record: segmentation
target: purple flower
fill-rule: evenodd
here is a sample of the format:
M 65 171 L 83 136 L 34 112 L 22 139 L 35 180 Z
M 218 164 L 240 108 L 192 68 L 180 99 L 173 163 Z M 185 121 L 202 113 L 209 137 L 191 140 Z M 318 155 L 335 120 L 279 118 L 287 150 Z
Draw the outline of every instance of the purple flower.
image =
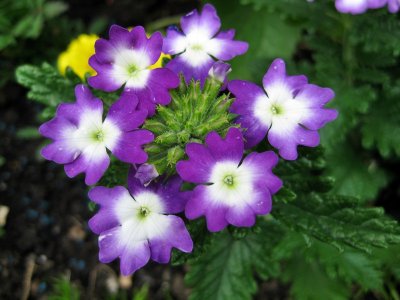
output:
M 167 31 L 167 37 L 164 39 L 163 52 L 169 54 L 177 56 L 168 63 L 167 67 L 178 73 L 182 72 L 187 82 L 192 79 L 199 80 L 203 83 L 214 61 L 213 57 L 223 61 L 228 61 L 238 55 L 244 54 L 248 48 L 248 44 L 245 42 L 233 40 L 235 33 L 233 29 L 219 32 L 221 26 L 221 22 L 214 7 L 207 3 L 200 14 L 196 9 L 181 18 L 181 27 L 183 32 L 178 31 L 176 27 L 170 27 Z
M 206 138 L 205 145 L 190 142 L 185 148 L 190 160 L 177 162 L 177 171 L 183 180 L 199 184 L 193 191 L 185 209 L 186 218 L 193 219 L 205 215 L 208 229 L 213 232 L 222 230 L 229 224 L 242 227 L 249 227 L 255 224 L 256 215 L 263 215 L 270 212 L 272 203 L 271 196 L 277 192 L 282 186 L 281 180 L 272 173 L 272 169 L 278 162 L 278 156 L 271 151 L 261 153 L 251 152 L 243 161 L 244 144 L 241 132 L 236 128 L 230 128 L 224 141 L 216 132 L 209 133 Z
M 222 84 L 221 89 L 221 90 L 225 90 L 227 85 L 227 76 L 232 70 L 229 64 L 219 61 L 218 61 L 214 63 L 210 69 L 208 74 L 208 78 L 212 78 L 211 79 L 216 81 L 221 84 Z
M 400 0 L 388 0 L 388 7 L 390 12 L 393 13 L 397 13 L 400 9 Z
M 170 178 L 166 185 L 151 183 L 148 187 L 144 187 L 137 178 L 130 176 L 128 184 L 129 191 L 121 185 L 113 188 L 95 187 L 89 193 L 89 198 L 94 202 L 100 205 L 100 210 L 89 221 L 89 226 L 94 233 L 99 234 L 99 260 L 103 263 L 108 263 L 119 257 L 121 273 L 125 275 L 131 274 L 146 264 L 151 259 L 160 263 L 168 263 L 171 255 L 171 249 L 174 247 L 184 252 L 192 252 L 193 243 L 182 219 L 171 214 L 178 213 L 183 210 L 188 192 L 180 192 L 181 182 L 179 177 Z
M 336 0 L 335 5 L 338 11 L 342 13 L 359 14 L 363 13 L 369 9 L 373 9 L 380 8 L 386 5 L 386 4 L 388 0 Z
M 147 38 L 144 28 L 140 26 L 135 27 L 130 31 L 114 24 L 110 29 L 109 34 L 110 40 L 100 39 L 96 41 L 95 47 L 96 53 L 90 58 L 89 63 L 92 68 L 96 70 L 97 75 L 89 78 L 88 81 L 91 86 L 95 88 L 110 92 L 116 91 L 124 85 L 124 92 L 130 94 L 135 94 L 139 100 L 139 108 L 148 110 L 149 115 L 154 115 L 156 104 L 167 105 L 171 100 L 169 89 L 176 88 L 179 84 L 179 79 L 175 73 L 166 68 L 149 69 L 160 57 L 163 41 L 162 35 L 158 32 L 154 33 L 150 38 Z
M 75 87 L 76 103 L 62 104 L 58 107 L 55 118 L 43 124 L 39 129 L 42 135 L 54 141 L 42 149 L 42 157 L 60 164 L 65 164 L 65 172 L 70 178 L 82 173 L 86 174 L 85 181 L 87 185 L 93 185 L 100 179 L 108 167 L 110 162 L 106 149 L 108 149 L 120 160 L 129 163 L 143 163 L 147 161 L 147 155 L 142 148 L 142 145 L 153 141 L 154 137 L 150 131 L 137 129 L 145 121 L 147 110 L 137 110 L 138 100 L 134 97 L 122 97 L 112 105 L 106 118 L 103 123 L 103 104 L 101 100 L 94 97 L 89 88 L 83 85 L 79 85 Z
M 315 148 L 319 143 L 318 129 L 337 117 L 337 111 L 330 109 L 325 109 L 324 105 L 334 97 L 334 92 L 328 88 L 322 88 L 312 84 L 308 84 L 306 76 L 287 76 L 284 60 L 276 59 L 263 78 L 263 89 L 252 82 L 237 80 L 229 82 L 228 89 L 237 97 L 231 108 L 231 112 L 240 116 L 236 120 L 245 130 L 244 135 L 246 142 L 246 147 L 251 148 L 263 140 L 268 133 L 268 142 L 274 147 L 278 149 L 280 154 L 285 159 L 294 161 L 297 157 L 297 146 L 302 145 Z

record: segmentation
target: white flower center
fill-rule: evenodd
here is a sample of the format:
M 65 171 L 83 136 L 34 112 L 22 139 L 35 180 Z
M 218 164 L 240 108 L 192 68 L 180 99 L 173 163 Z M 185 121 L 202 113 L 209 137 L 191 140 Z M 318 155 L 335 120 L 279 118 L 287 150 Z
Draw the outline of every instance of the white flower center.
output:
M 90 110 L 81 114 L 81 118 L 77 127 L 73 129 L 67 130 L 64 133 L 64 138 L 70 141 L 72 147 L 81 151 L 87 151 L 91 152 L 94 159 L 95 159 L 97 155 L 104 155 L 104 146 L 111 150 L 119 140 L 121 133 L 120 129 L 113 123 L 106 120 L 102 123 L 102 115 L 101 111 L 94 111 Z
M 200 66 L 204 63 L 210 59 L 210 57 L 207 50 L 211 41 L 206 32 L 204 32 L 198 29 L 191 32 L 186 37 L 186 41 L 185 52 L 182 54 L 182 58 L 186 60 L 186 62 L 194 67 Z
M 131 88 L 142 88 L 146 86 L 148 79 L 150 73 L 149 72 L 148 67 L 151 65 L 149 56 L 144 51 L 124 48 L 115 52 L 114 64 L 113 65 L 112 76 L 116 81 L 121 82 L 126 82 L 126 87 Z
M 217 202 L 227 204 L 225 205 L 232 206 L 245 205 L 246 201 L 243 199 L 251 197 L 251 196 L 254 191 L 253 186 L 253 176 L 254 172 L 248 167 L 241 165 L 240 167 L 236 162 L 228 161 L 218 162 L 213 168 L 209 180 L 212 184 L 207 187 L 209 198 Z
M 127 245 L 133 245 L 138 241 L 160 237 L 164 236 L 165 233 L 168 232 L 170 225 L 168 217 L 164 214 L 165 210 L 161 198 L 156 193 L 148 191 L 143 191 L 136 195 L 134 200 L 128 193 L 120 198 L 114 208 L 114 212 L 121 226 L 121 239 L 126 241 Z
M 254 116 L 266 127 L 270 127 L 273 125 L 275 129 L 281 132 L 291 132 L 303 119 L 306 115 L 308 110 L 305 106 L 305 102 L 300 101 L 295 99 L 289 88 L 283 84 L 275 84 L 274 86 L 268 87 L 267 94 L 269 95 L 260 95 L 256 100 L 253 107 Z

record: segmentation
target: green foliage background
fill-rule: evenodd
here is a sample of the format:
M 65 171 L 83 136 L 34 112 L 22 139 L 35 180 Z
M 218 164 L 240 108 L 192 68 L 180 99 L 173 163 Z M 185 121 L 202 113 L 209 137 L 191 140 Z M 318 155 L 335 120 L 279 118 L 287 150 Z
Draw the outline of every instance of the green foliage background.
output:
M 231 79 L 244 79 L 259 83 L 272 60 L 278 57 L 285 59 L 290 74 L 307 74 L 311 82 L 334 89 L 337 97 L 330 105 L 339 111 L 339 118 L 321 131 L 322 147 L 301 151 L 301 159 L 295 162 L 280 162 L 277 172 L 286 185 L 274 198 L 273 214 L 259 219 L 257 225 L 250 229 L 229 229 L 217 234 L 208 234 L 203 221 L 191 222 L 188 226 L 196 245 L 192 255 L 174 252 L 172 265 L 188 264 L 190 268 L 184 280 L 192 290 L 190 299 L 251 299 L 262 282 L 277 281 L 283 286 L 288 286 L 293 299 L 362 299 L 368 292 L 381 299 L 400 299 L 396 286 L 400 281 L 400 229 L 397 222 L 374 204 L 379 194 L 396 176 L 385 166 L 399 162 L 400 150 L 400 20 L 398 15 L 391 15 L 383 9 L 356 16 L 340 14 L 335 9 L 332 1 L 278 0 L 217 0 L 211 1 L 217 8 L 224 28 L 235 28 L 239 39 L 249 42 L 250 48 L 247 54 L 232 61 Z M 46 105 L 40 119 L 49 119 L 59 102 L 72 100 L 72 88 L 79 80 L 72 72 L 63 78 L 50 63 L 34 66 L 23 66 L 17 69 L 16 76 L 19 83 L 29 88 L 28 98 Z M 114 164 L 103 182 L 124 184 L 120 175 L 123 167 Z M 22 37 L 14 31 L 11 37 L 1 37 L 11 48 L 14 39 Z

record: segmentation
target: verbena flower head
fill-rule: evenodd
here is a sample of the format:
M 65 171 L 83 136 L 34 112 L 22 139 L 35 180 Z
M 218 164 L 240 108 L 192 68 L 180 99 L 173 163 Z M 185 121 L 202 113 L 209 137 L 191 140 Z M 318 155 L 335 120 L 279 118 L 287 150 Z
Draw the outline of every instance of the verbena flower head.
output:
M 139 109 L 147 109 L 149 115 L 153 115 L 157 104 L 165 105 L 169 103 L 171 99 L 169 89 L 176 88 L 179 84 L 179 78 L 175 73 L 166 68 L 154 68 L 151 66 L 157 62 L 161 54 L 163 39 L 160 33 L 157 32 L 147 38 L 144 28 L 140 26 L 135 27 L 130 31 L 114 24 L 110 29 L 109 34 L 109 40 L 103 39 L 99 39 L 95 45 L 96 53 L 90 58 L 89 63 L 97 72 L 97 75 L 89 78 L 88 81 L 92 87 L 109 92 L 115 91 L 124 86 L 124 92 L 128 94 L 134 94 L 139 98 Z
M 146 264 L 151 259 L 160 263 L 169 263 L 172 248 L 174 247 L 184 252 L 192 252 L 193 243 L 182 219 L 173 215 L 182 211 L 186 202 L 188 192 L 180 192 L 181 182 L 179 177 L 170 178 L 166 185 L 158 183 L 152 183 L 145 188 L 136 177 L 129 176 L 129 193 L 126 188 L 119 186 L 112 188 L 96 187 L 89 192 L 89 199 L 100 205 L 100 209 L 96 215 L 90 219 L 89 226 L 94 233 L 99 234 L 99 260 L 104 263 L 108 263 L 119 257 L 121 273 L 125 275 L 131 274 Z
M 204 215 L 207 222 L 207 226 L 210 231 L 220 231 L 229 224 L 242 227 L 248 227 L 254 225 L 257 215 L 263 215 L 270 212 L 272 203 L 271 196 L 277 192 L 282 185 L 281 180 L 272 173 L 272 169 L 278 162 L 278 156 L 272 151 L 260 153 L 252 152 L 243 159 L 244 145 L 242 134 L 238 128 L 230 128 L 224 140 L 216 132 L 212 132 L 207 135 L 204 145 L 196 143 L 187 144 L 186 150 L 189 160 L 177 162 L 177 171 L 183 180 L 197 184 L 186 206 L 185 211 L 187 218 L 194 219 Z
M 363 13 L 369 9 L 373 9 L 380 8 L 386 5 L 388 0 L 336 0 L 335 5 L 338 11 L 344 13 L 359 14 Z
M 82 173 L 86 174 L 85 182 L 88 186 L 94 184 L 101 178 L 108 167 L 110 162 L 107 149 L 111 151 L 119 160 L 129 163 L 143 163 L 147 161 L 147 155 L 141 147 L 145 144 L 151 142 L 154 138 L 153 134 L 147 130 L 138 129 L 147 116 L 147 110 L 137 110 L 138 100 L 134 97 L 122 97 L 110 107 L 107 117 L 103 120 L 103 104 L 101 100 L 94 97 L 89 88 L 83 85 L 78 85 L 75 89 L 76 103 L 64 103 L 58 107 L 55 118 L 43 124 L 39 130 L 42 135 L 54 141 L 42 149 L 42 155 L 47 159 L 60 164 L 65 164 L 65 172 L 70 178 Z
M 244 136 L 246 143 L 246 147 L 250 148 L 261 142 L 268 134 L 268 140 L 271 145 L 279 150 L 279 155 L 288 160 L 293 160 L 297 158 L 297 146 L 302 145 L 315 148 L 319 143 L 319 135 L 317 130 L 337 117 L 337 110 L 323 108 L 334 96 L 334 92 L 328 88 L 322 88 L 312 84 L 308 84 L 306 76 L 287 76 L 284 60 L 276 58 L 263 78 L 263 89 L 252 82 L 237 80 L 229 82 L 228 89 L 237 97 L 231 107 L 231 112 L 240 116 L 235 120 L 245 129 Z
M 248 48 L 248 44 L 245 42 L 233 40 L 235 33 L 233 29 L 219 32 L 221 26 L 221 22 L 214 7 L 207 3 L 200 14 L 196 9 L 181 18 L 181 27 L 183 32 L 181 32 L 175 27 L 170 27 L 167 31 L 167 35 L 164 41 L 163 52 L 176 56 L 166 66 L 177 73 L 182 73 L 188 83 L 191 79 L 199 80 L 203 83 L 214 61 L 213 57 L 223 61 L 228 61 L 238 55 L 244 54 Z
M 60 73 L 64 75 L 67 67 L 70 67 L 79 77 L 83 79 L 86 73 L 93 75 L 96 73 L 90 66 L 88 62 L 89 58 L 95 53 L 95 47 L 94 49 L 95 42 L 100 38 L 96 35 L 92 34 L 91 35 L 85 34 L 81 34 L 75 39 L 70 42 L 66 51 L 61 53 L 58 58 L 57 62 L 58 68 Z

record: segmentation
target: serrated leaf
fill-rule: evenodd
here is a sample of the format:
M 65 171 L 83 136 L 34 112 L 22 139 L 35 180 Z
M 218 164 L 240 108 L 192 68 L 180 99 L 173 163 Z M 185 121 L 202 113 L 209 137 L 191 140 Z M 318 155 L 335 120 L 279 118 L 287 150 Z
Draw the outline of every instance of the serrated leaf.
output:
M 273 214 L 276 218 L 287 225 L 294 230 L 305 235 L 311 236 L 319 240 L 332 245 L 342 250 L 347 245 L 369 253 L 376 247 L 387 247 L 391 244 L 400 243 L 400 228 L 397 222 L 384 215 L 383 209 L 374 207 L 374 208 L 363 207 L 359 206 L 357 199 L 349 197 L 310 194 L 298 198 L 294 201 L 285 204 L 281 203 L 276 203 L 274 207 Z
M 379 101 L 375 102 L 371 108 L 368 116 L 363 123 L 362 129 L 361 129 L 363 136 L 362 142 L 364 147 L 371 149 L 377 148 L 382 156 L 389 157 L 392 153 L 400 157 L 400 95 L 399 86 L 400 82 L 398 79 L 393 85 L 385 94 L 380 97 Z
M 342 252 L 329 245 L 314 239 L 307 240 L 300 234 L 293 232 L 288 232 L 278 245 L 274 248 L 273 257 L 285 261 L 285 268 L 283 268 L 283 279 L 288 282 L 292 283 L 291 293 L 297 298 L 303 299 L 320 299 L 319 296 L 325 299 L 340 299 L 350 294 L 350 284 L 358 284 L 364 290 L 381 290 L 383 283 L 383 272 L 380 270 L 381 266 L 376 260 L 374 256 L 361 252 L 349 247 L 345 247 Z M 314 282 L 312 277 L 322 277 L 322 279 L 314 278 L 319 284 Z
M 189 299 L 194 300 L 200 299 L 227 300 L 236 299 L 234 300 L 250 299 L 257 289 L 253 273 L 255 269 L 264 279 L 277 274 L 279 269 L 278 263 L 269 259 L 272 248 L 281 236 L 281 231 L 279 226 L 272 222 L 267 222 L 263 221 L 258 229 L 255 233 L 250 229 L 245 229 L 250 232 L 242 238 L 236 239 L 226 231 L 214 235 L 213 241 L 206 253 L 195 262 L 191 264 L 191 268 L 185 278 L 186 283 L 193 288 Z
M 74 81 L 60 75 L 54 67 L 47 63 L 43 63 L 40 67 L 29 65 L 24 65 L 17 68 L 16 73 L 16 80 L 22 85 L 30 89 L 27 96 L 31 99 L 50 107 L 55 107 L 62 102 L 70 102 L 75 99 L 74 88 L 76 84 L 80 83 L 79 77 L 76 77 Z

